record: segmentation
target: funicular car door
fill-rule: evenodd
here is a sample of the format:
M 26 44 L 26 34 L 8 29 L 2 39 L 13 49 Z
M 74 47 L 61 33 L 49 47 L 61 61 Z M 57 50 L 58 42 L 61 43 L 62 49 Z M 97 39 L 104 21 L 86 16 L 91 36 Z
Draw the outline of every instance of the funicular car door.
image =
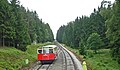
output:
M 55 56 L 54 49 L 53 48 L 49 48 L 49 58 L 50 60 L 54 60 Z
M 43 58 L 42 56 L 43 60 L 49 60 L 49 47 L 43 47 Z

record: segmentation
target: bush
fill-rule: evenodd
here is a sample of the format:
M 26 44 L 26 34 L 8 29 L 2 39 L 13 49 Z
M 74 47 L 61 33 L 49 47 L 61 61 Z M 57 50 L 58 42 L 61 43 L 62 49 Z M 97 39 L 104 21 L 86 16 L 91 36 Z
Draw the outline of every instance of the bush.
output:
M 94 50 L 95 53 L 97 53 L 97 50 L 101 48 L 103 46 L 103 42 L 101 38 L 100 39 L 100 35 L 96 33 L 93 33 L 88 37 L 87 42 L 87 47 L 93 50 Z

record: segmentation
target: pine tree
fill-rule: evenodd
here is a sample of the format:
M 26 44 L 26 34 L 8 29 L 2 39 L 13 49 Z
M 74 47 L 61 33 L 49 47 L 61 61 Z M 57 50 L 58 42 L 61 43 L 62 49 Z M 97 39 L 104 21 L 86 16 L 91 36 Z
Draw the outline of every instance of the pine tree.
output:
M 118 0 L 116 0 L 115 4 L 113 6 L 112 11 L 113 15 L 107 23 L 106 22 L 107 28 L 107 33 L 106 31 L 107 36 L 110 41 L 110 45 L 113 51 L 112 54 L 117 60 L 119 64 L 120 62 L 120 46 L 119 48 L 120 44 L 120 1 Z
M 2 42 L 2 46 L 11 46 L 14 44 L 12 43 L 14 36 L 15 38 L 15 28 L 13 27 L 13 23 L 15 20 L 13 19 L 15 19 L 12 12 L 11 11 L 12 9 L 7 0 L 2 1 L 4 0 L 2 0 L 0 3 L 1 3 L 0 6 L 1 7 L 0 12 L 1 12 L 0 15 L 1 15 L 0 22 L 1 23 L 0 26 L 1 30 L 0 28 L 1 39 L 0 37 L 0 42 Z

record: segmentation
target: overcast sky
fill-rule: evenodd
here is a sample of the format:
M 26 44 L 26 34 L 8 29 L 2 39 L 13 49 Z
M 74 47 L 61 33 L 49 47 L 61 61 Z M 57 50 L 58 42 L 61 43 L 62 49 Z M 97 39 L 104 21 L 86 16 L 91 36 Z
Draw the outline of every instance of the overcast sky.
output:
M 55 36 L 56 36 L 57 30 L 58 30 L 60 26 L 64 24 L 65 26 L 68 22 L 73 21 L 74 21 L 77 16 L 87 15 L 88 16 L 92 13 L 94 8 L 96 8 L 97 10 L 98 6 L 100 6 L 102 0 L 19 0 L 21 4 L 22 5 L 26 8 L 30 9 L 28 10 L 34 10 L 32 11 L 36 10 L 36 12 L 37 12 L 40 19 L 42 18 L 43 22 L 48 23 L 49 23 L 50 26 Z M 113 0 L 108 0 L 113 2 L 115 1 Z

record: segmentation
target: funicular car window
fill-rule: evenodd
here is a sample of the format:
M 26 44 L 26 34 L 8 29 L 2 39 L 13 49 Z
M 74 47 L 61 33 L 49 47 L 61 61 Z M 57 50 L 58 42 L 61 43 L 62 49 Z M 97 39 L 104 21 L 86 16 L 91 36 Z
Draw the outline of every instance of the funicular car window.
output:
M 49 53 L 53 53 L 53 49 L 49 49 Z
M 38 50 L 38 53 L 42 53 L 42 50 Z
M 49 48 L 43 48 L 43 54 L 48 53 L 49 53 Z

